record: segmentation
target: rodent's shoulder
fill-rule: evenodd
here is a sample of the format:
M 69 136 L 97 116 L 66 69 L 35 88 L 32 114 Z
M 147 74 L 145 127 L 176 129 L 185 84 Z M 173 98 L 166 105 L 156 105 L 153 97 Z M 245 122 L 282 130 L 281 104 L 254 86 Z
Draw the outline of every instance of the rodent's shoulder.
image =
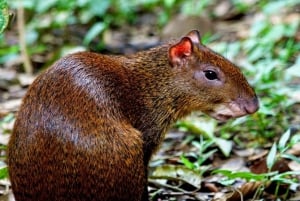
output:
M 102 63 L 106 63 L 108 64 L 113 62 L 114 63 L 119 62 L 119 59 L 120 61 L 122 57 L 120 56 L 106 55 L 98 53 L 85 51 L 87 52 L 80 52 L 69 54 L 57 61 L 56 65 L 64 66 L 64 64 L 78 65 L 83 64 L 88 64 L 97 65 Z
M 119 69 L 122 65 L 126 59 L 126 58 L 122 56 L 106 55 L 98 53 L 92 52 L 78 52 L 76 53 L 68 54 L 57 61 L 46 71 L 47 73 L 61 71 L 65 71 L 69 73 L 83 69 L 91 71 L 92 69 L 91 74 L 93 70 L 100 70 L 100 69 L 104 70 L 108 70 Z

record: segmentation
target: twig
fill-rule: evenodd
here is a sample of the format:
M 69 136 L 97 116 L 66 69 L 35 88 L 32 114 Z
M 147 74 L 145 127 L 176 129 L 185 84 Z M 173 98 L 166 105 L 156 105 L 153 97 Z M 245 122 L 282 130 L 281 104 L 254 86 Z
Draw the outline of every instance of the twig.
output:
M 197 198 L 196 194 L 198 190 L 199 190 L 201 189 L 197 189 L 192 191 L 187 191 L 178 187 L 167 184 L 163 184 L 159 182 L 155 181 L 155 179 L 148 179 L 148 182 L 151 183 L 156 186 L 166 188 L 177 192 L 169 192 L 165 194 L 170 195 L 177 196 L 182 195 L 186 195 L 191 196 L 197 200 L 202 201 L 201 199 Z
M 33 69 L 27 50 L 26 41 L 25 37 L 26 33 L 25 26 L 24 13 L 24 9 L 23 5 L 22 0 L 21 0 L 19 6 L 17 10 L 17 23 L 19 35 L 19 43 L 21 54 L 24 64 L 24 69 L 27 74 L 31 74 L 33 73 Z

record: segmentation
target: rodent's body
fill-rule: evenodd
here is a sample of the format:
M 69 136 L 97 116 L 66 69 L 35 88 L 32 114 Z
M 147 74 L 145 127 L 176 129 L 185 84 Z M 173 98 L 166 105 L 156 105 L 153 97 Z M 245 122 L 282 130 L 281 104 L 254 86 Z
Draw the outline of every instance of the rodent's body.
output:
M 147 166 L 151 156 L 163 139 L 165 133 L 171 124 L 179 118 L 188 114 L 194 110 L 200 110 L 221 120 L 244 115 L 255 112 L 258 108 L 255 93 L 237 68 L 228 61 L 200 44 L 201 48 L 196 47 L 197 33 L 193 31 L 184 38 L 190 38 L 175 44 L 168 44 L 127 57 L 115 56 L 107 56 L 94 53 L 83 52 L 70 55 L 60 60 L 36 79 L 27 92 L 19 112 L 9 144 L 8 153 L 9 172 L 16 201 L 47 201 L 144 201 L 148 199 L 147 190 Z M 209 64 L 221 69 L 222 73 L 218 72 L 219 78 L 222 82 L 204 83 L 201 72 L 195 65 L 201 61 L 205 65 Z M 229 100 L 234 101 L 235 106 L 225 106 Z M 219 92 L 214 92 L 212 88 L 222 87 Z M 235 82 L 239 82 L 237 87 L 230 86 Z M 231 77 L 227 79 L 229 71 L 233 71 Z M 202 57 L 198 52 L 203 48 Z M 227 80 L 222 81 L 224 74 Z

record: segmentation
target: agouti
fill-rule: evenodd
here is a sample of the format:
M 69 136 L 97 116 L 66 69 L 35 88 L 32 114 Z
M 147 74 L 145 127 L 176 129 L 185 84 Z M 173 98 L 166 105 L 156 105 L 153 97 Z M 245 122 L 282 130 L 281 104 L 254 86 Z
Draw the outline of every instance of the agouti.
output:
M 71 54 L 61 59 L 37 78 L 30 87 L 24 98 L 16 120 L 8 148 L 8 163 L 13 192 L 17 201 L 148 201 L 147 182 L 147 166 L 153 152 L 157 149 L 170 125 L 180 118 L 195 110 L 201 111 L 219 120 L 223 121 L 253 113 L 258 110 L 258 100 L 254 92 L 239 69 L 228 60 L 203 45 L 198 31 L 191 31 L 179 41 L 166 44 L 128 56 L 110 56 L 87 52 Z

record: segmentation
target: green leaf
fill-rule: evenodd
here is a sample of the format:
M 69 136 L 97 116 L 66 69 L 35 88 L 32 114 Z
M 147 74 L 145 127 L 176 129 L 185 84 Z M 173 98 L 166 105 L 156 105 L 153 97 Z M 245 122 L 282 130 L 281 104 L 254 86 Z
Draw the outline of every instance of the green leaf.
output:
M 179 121 L 176 125 L 187 130 L 193 133 L 197 134 L 201 134 L 206 138 L 210 139 L 214 139 L 214 133 L 216 126 L 216 121 L 214 120 L 200 121 L 199 119 L 195 118 L 188 118 L 185 120 Z
M 83 41 L 84 44 L 87 45 L 98 35 L 105 30 L 106 27 L 105 23 L 99 22 L 95 24 L 94 24 L 90 30 L 88 32 L 85 37 Z
M 259 35 L 263 33 L 264 31 L 268 29 L 269 25 L 267 21 L 263 20 L 265 21 L 256 21 L 251 27 L 250 32 L 250 36 L 252 36 L 254 38 L 260 39 Z M 250 41 L 254 43 L 252 45 L 258 46 L 260 45 L 257 41 L 253 40 Z
M 164 5 L 169 8 L 171 8 L 173 5 L 174 7 L 174 5 L 176 1 L 174 0 L 164 0 Z
M 2 33 L 7 26 L 9 19 L 8 7 L 7 2 L 6 0 L 0 0 L 0 34 Z
M 291 176 L 300 175 L 300 171 L 286 171 L 288 172 L 279 173 L 281 174 L 274 175 L 274 178 L 278 177 Z
M 269 15 L 275 14 L 276 16 L 276 13 L 280 11 L 280 10 L 285 8 L 289 6 L 293 6 L 298 4 L 297 3 L 299 4 L 299 0 L 284 0 L 280 1 L 268 1 L 268 2 L 263 8 L 263 12 Z
M 291 132 L 290 133 L 290 129 L 288 129 L 281 137 L 278 143 L 278 148 L 280 151 L 285 150 L 288 139 L 289 140 Z
M 220 180 L 219 183 L 225 186 L 233 186 L 236 181 L 235 179 L 223 179 L 225 180 Z
M 211 157 L 216 151 L 217 153 L 217 149 L 214 149 L 210 151 L 199 156 L 198 159 L 198 163 L 200 167 L 209 157 Z
M 263 174 L 256 174 L 249 172 L 235 172 L 237 173 L 233 173 L 232 176 L 235 178 L 242 178 L 248 180 L 246 181 L 250 181 L 254 180 L 257 181 L 261 181 L 265 179 L 267 177 Z
M 35 9 L 37 13 L 44 13 L 48 11 L 53 7 L 57 6 L 57 4 L 58 0 L 49 0 L 45 1 L 36 1 L 37 4 L 35 5 Z
M 286 74 L 291 77 L 300 77 L 300 56 L 298 56 L 294 64 L 295 65 L 293 65 L 286 70 Z
M 211 173 L 216 174 L 221 174 L 229 178 L 230 179 L 234 179 L 238 178 L 247 180 L 248 181 L 254 180 L 257 181 L 262 181 L 267 179 L 268 177 L 273 176 L 277 174 L 277 172 L 273 172 L 262 174 L 255 174 L 255 173 L 240 171 L 242 172 L 235 172 L 228 170 L 216 170 Z
M 192 141 L 192 145 L 196 147 L 199 151 L 199 154 L 203 154 L 206 150 L 214 144 L 215 144 L 214 140 L 212 139 L 203 139 L 202 135 L 201 137 L 200 135 L 200 141 Z
M 276 143 L 274 143 L 266 159 L 267 166 L 270 171 L 271 169 L 275 163 L 276 161 L 277 147 Z
M 93 13 L 94 15 L 99 16 L 104 16 L 107 11 L 112 4 L 113 1 L 103 0 L 90 0 L 89 3 L 89 11 Z M 121 11 L 122 10 L 118 11 L 121 12 Z M 123 9 L 122 12 L 124 12 Z
M 8 177 L 8 169 L 6 165 L 5 167 L 1 167 L 0 170 L 0 179 L 4 179 Z
M 300 158 L 295 156 L 295 155 L 290 154 L 286 153 L 285 153 L 280 156 L 283 158 L 284 158 L 292 160 L 300 164 Z
M 181 161 L 184 165 L 185 166 L 190 169 L 194 169 L 195 167 L 195 165 L 191 162 L 183 155 L 180 156 Z
M 290 142 L 291 147 L 292 146 L 300 142 L 300 133 L 295 135 L 291 138 Z
M 300 171 L 289 171 L 287 172 L 281 173 L 273 176 L 273 177 L 269 178 L 272 180 L 270 181 L 275 181 L 288 184 L 299 184 L 299 180 L 297 179 L 295 180 L 290 177 L 295 177 L 296 175 L 300 175 Z
M 230 141 L 220 138 L 215 138 L 215 142 L 225 156 L 227 157 L 229 156 L 231 151 L 232 151 L 233 144 L 232 141 Z

